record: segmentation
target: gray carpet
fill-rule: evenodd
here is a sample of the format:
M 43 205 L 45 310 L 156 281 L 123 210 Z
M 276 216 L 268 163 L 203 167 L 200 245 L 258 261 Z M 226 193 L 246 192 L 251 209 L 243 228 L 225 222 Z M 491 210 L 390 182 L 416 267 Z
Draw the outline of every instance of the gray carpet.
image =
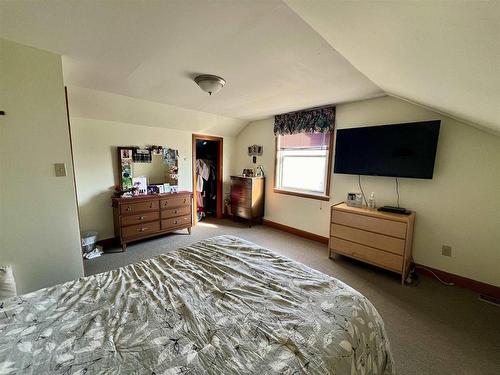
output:
M 327 246 L 316 242 L 307 240 L 264 226 L 249 227 L 229 220 L 208 220 L 199 223 L 188 236 L 185 231 L 153 239 L 130 244 L 126 253 L 109 254 L 84 262 L 86 275 L 102 272 L 155 256 L 199 240 L 223 234 L 232 234 L 248 240 L 314 268 L 343 281 L 359 291 L 370 299 L 384 319 L 396 362 L 398 374 L 408 375 L 437 374 L 500 374 L 500 307 L 479 301 L 476 294 L 460 288 L 445 286 L 430 278 L 421 275 L 419 286 L 401 286 L 397 275 L 341 257 L 335 261 L 328 259 Z

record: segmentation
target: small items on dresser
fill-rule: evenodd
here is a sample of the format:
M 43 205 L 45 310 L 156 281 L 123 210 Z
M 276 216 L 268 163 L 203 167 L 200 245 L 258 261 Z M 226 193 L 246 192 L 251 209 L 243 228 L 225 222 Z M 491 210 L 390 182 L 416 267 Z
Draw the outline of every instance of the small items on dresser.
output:
M 347 200 L 346 202 L 347 206 L 354 207 L 362 207 L 363 205 L 363 200 L 362 195 L 361 193 L 357 193 L 351 192 L 347 194 Z
M 240 217 L 248 220 L 250 226 L 255 219 L 259 219 L 260 222 L 264 215 L 264 199 L 265 177 L 253 177 L 231 176 L 231 211 L 234 218 Z

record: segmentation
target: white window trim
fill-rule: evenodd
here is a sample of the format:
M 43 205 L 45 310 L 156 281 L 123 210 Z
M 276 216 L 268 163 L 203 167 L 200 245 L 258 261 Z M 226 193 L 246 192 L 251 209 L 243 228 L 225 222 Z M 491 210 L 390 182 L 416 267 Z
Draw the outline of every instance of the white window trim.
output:
M 279 163 L 278 152 L 278 139 L 279 135 L 275 135 L 275 147 L 274 151 L 275 155 L 275 163 L 274 178 L 273 189 L 275 193 L 296 196 L 301 197 L 321 200 L 326 201 L 330 201 L 330 186 L 332 170 L 332 152 L 334 137 L 334 133 L 331 133 L 329 142 L 328 147 L 328 154 L 326 158 L 325 191 L 323 192 L 312 191 L 303 189 L 298 189 L 277 187 Z

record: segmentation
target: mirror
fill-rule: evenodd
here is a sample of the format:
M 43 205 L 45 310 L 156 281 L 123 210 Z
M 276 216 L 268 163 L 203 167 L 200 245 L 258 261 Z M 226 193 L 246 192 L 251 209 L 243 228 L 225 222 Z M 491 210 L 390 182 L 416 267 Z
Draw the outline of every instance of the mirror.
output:
M 120 187 L 122 191 L 128 191 L 135 194 L 146 194 L 172 192 L 176 192 L 178 188 L 178 150 L 160 146 L 152 146 L 144 148 L 140 148 L 135 147 L 118 147 L 118 152 L 120 179 Z

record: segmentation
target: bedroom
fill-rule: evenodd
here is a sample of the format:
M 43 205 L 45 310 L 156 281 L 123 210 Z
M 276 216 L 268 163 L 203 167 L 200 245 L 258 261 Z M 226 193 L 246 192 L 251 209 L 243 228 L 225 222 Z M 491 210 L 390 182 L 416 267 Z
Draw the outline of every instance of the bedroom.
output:
M 500 85 L 498 33 L 500 10 L 496 2 L 416 2 L 305 2 L 301 1 L 225 2 L 188 1 L 184 2 L 10 2 L 0 4 L 2 115 L 0 119 L 1 178 L 0 211 L 0 265 L 12 265 L 19 297 L 42 288 L 54 287 L 54 294 L 62 292 L 58 284 L 79 279 L 92 290 L 90 280 L 111 280 L 117 273 L 99 274 L 161 255 L 179 256 L 174 250 L 225 234 L 241 238 L 295 262 L 289 267 L 307 273 L 302 264 L 345 283 L 365 296 L 382 316 L 397 374 L 447 373 L 492 374 L 499 372 L 500 311 L 494 300 L 499 297 L 500 265 L 500 137 Z M 411 284 L 401 285 L 401 275 L 345 257 L 328 258 L 332 206 L 346 200 L 348 192 L 360 193 L 359 181 L 367 199 L 374 191 L 377 206 L 398 205 L 395 178 L 334 173 L 336 132 L 347 128 L 441 120 L 433 179 L 399 177 L 400 204 L 416 213 L 411 257 L 418 266 Z M 263 213 L 250 227 L 244 219 L 217 218 L 217 214 L 192 223 L 191 234 L 185 229 L 128 243 L 125 253 L 115 239 L 112 197 L 116 185 L 120 183 L 117 147 L 144 147 L 156 145 L 178 151 L 178 190 L 194 193 L 193 134 L 222 138 L 220 161 L 221 192 L 215 197 L 225 213 L 225 200 L 231 192 L 231 177 L 261 166 L 264 172 Z M 275 116 L 327 106 L 335 109 L 333 137 L 327 158 L 332 160 L 322 183 L 330 185 L 326 200 L 286 194 L 275 190 L 276 156 Z M 33 351 L 10 350 L 15 336 L 0 334 L 0 372 L 13 373 L 30 363 Z M 95 259 L 82 260 L 81 235 L 89 231 L 98 231 L 98 240 L 108 252 Z M 80 371 L 67 353 L 42 354 L 44 363 L 70 373 Z M 217 74 L 227 83 L 211 96 L 193 81 L 199 74 Z M 248 362 L 262 367 L 280 359 L 292 370 L 304 371 L 305 362 L 291 360 L 285 351 L 263 363 Z M 9 311 L 0 320 L 0 330 L 17 331 Z M 26 350 L 33 335 L 43 333 L 41 325 L 27 335 L 20 348 Z M 75 356 L 96 359 L 101 350 L 87 343 L 92 350 Z M 170 353 L 161 364 L 151 364 L 151 371 L 166 372 Z M 65 176 L 55 177 L 54 164 L 64 164 Z M 429 269 L 454 286 L 443 285 L 423 268 Z M 262 155 L 250 155 L 248 146 L 262 146 Z M 56 295 L 35 295 L 47 304 Z M 296 310 L 294 318 L 308 320 L 303 311 Z M 118 372 L 132 362 L 116 363 Z M 177 346 L 181 352 L 188 347 L 180 340 Z M 93 373 L 106 370 L 97 363 Z M 109 294 L 121 292 L 110 287 Z M 199 357 L 192 364 L 200 367 Z

